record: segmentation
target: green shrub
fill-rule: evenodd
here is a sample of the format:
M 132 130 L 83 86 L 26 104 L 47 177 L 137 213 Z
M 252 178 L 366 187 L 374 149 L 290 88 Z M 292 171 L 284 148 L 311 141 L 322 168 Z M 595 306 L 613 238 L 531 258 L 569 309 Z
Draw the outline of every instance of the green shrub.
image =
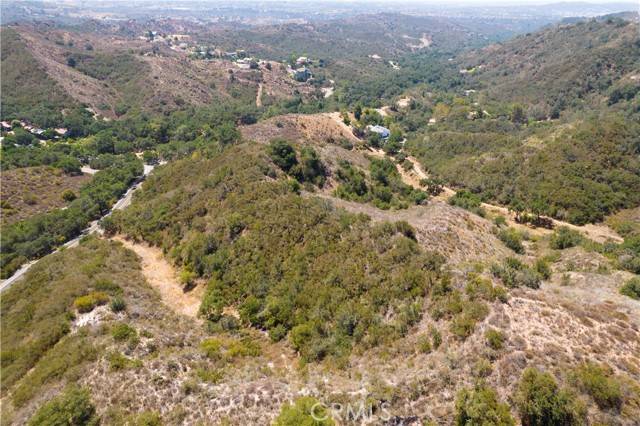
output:
M 460 190 L 456 194 L 449 198 L 448 203 L 455 206 L 468 210 L 482 217 L 486 217 L 486 212 L 481 206 L 482 202 L 479 196 L 470 192 L 466 190 Z
M 434 349 L 438 349 L 440 346 L 442 342 L 442 338 L 441 334 L 438 329 L 434 327 L 430 327 L 429 331 L 432 339 L 432 344 Z
M 614 409 L 618 410 L 622 407 L 623 401 L 623 396 L 620 383 L 615 377 L 611 369 L 603 367 L 593 363 L 586 363 L 575 369 L 574 378 L 577 384 L 578 388 L 590 395 L 601 409 Z
M 487 339 L 487 343 L 491 348 L 495 350 L 499 350 L 503 348 L 506 339 L 503 333 L 498 330 L 490 329 L 485 332 L 485 338 Z
M 506 226 L 507 222 L 505 217 L 501 215 L 499 215 L 494 218 L 494 224 L 499 227 L 501 227 Z
M 162 426 L 162 420 L 160 414 L 154 411 L 145 411 L 135 416 L 135 418 L 132 422 L 133 426 Z
M 117 341 L 123 341 L 128 340 L 137 336 L 136 330 L 132 327 L 125 323 L 118 323 L 112 327 L 111 332 L 112 337 Z
M 209 338 L 202 341 L 200 347 L 208 358 L 215 360 L 219 360 L 223 359 L 229 361 L 239 357 L 255 357 L 261 355 L 261 350 L 259 345 L 248 337 L 244 337 L 240 339 L 236 338 Z
M 222 356 L 222 340 L 215 338 L 209 338 L 201 342 L 200 347 L 208 358 L 213 359 L 220 359 Z
M 432 350 L 432 345 L 429 336 L 423 335 L 422 335 L 418 337 L 417 342 L 417 348 L 418 352 L 426 354 L 430 353 Z
M 281 409 L 280 413 L 273 423 L 274 426 L 332 426 L 335 424 L 326 408 L 313 397 L 301 397 L 296 400 L 294 404 L 284 404 Z
M 541 372 L 534 368 L 527 368 L 523 373 L 515 396 L 515 400 L 523 426 L 552 425 L 581 425 L 585 423 L 586 407 L 574 395 L 563 389 L 559 388 L 554 378 L 548 373 Z
M 74 307 L 81 313 L 86 313 L 91 311 L 97 306 L 106 304 L 109 300 L 109 296 L 103 292 L 92 292 L 90 294 L 76 298 L 74 301 Z
M 123 370 L 131 368 L 139 368 L 143 365 L 141 360 L 133 359 L 127 357 L 119 352 L 113 352 L 108 355 L 108 361 L 111 369 L 115 371 L 119 370 Z
M 476 377 L 483 378 L 490 376 L 493 370 L 492 364 L 488 359 L 482 358 L 477 361 L 474 365 L 473 371 Z
M 126 304 L 125 300 L 121 297 L 120 296 L 116 296 L 111 300 L 110 304 L 110 308 L 112 312 L 117 313 L 125 310 L 126 308 Z
M 224 372 L 221 370 L 214 370 L 198 369 L 196 372 L 197 377 L 204 382 L 212 384 L 216 384 L 220 382 L 224 376 Z
M 509 248 L 515 252 L 519 254 L 524 254 L 525 250 L 522 244 L 522 237 L 518 231 L 512 228 L 506 228 L 508 229 L 503 229 L 498 232 L 498 238 Z
M 515 421 L 511 415 L 510 410 L 508 405 L 499 401 L 497 393 L 491 388 L 484 384 L 479 383 L 473 389 L 463 388 L 458 392 L 455 404 L 456 415 L 455 420 L 456 425 L 461 426 L 483 426 L 487 425 L 500 426 L 510 426 L 515 425 Z
M 39 408 L 29 421 L 29 426 L 41 426 L 45 425 L 56 426 L 72 426 L 99 425 L 99 419 L 96 415 L 96 411 L 89 394 L 87 390 L 74 386 L 70 386 L 57 396 Z
M 268 150 L 271 158 L 274 163 L 285 172 L 288 173 L 298 162 L 296 156 L 295 150 L 291 144 L 286 141 L 281 139 L 277 139 L 270 142 Z
M 640 300 L 640 278 L 634 277 L 627 281 L 620 289 L 620 293 L 631 298 L 636 300 Z
M 62 194 L 62 199 L 67 202 L 70 202 L 76 199 L 78 197 L 77 196 L 73 190 L 69 189 L 66 189 Z
M 550 247 L 554 249 L 564 249 L 573 247 L 579 245 L 583 240 L 582 235 L 577 231 L 571 229 L 567 227 L 563 226 L 558 228 L 551 237 L 550 242 Z
M 502 265 L 494 264 L 491 265 L 491 271 L 493 275 L 501 279 L 505 286 L 512 288 L 523 286 L 536 289 L 540 287 L 541 282 L 541 278 L 540 274 L 518 260 L 514 258 L 507 258 Z
M 552 272 L 548 262 L 545 258 L 541 258 L 536 260 L 534 267 L 535 271 L 539 274 L 541 278 L 547 280 L 551 278 Z

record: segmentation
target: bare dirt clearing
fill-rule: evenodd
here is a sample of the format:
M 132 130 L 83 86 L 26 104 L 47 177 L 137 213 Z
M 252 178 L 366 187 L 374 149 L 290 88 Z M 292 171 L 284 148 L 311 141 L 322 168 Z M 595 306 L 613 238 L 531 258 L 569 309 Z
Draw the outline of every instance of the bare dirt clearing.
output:
M 492 231 L 492 224 L 488 221 L 459 208 L 454 207 L 439 201 L 433 201 L 424 206 L 414 206 L 404 210 L 382 210 L 370 205 L 344 200 L 324 194 L 309 194 L 309 196 L 317 196 L 326 200 L 336 207 L 344 209 L 353 213 L 362 213 L 368 215 L 375 221 L 388 221 L 392 222 L 405 220 L 415 228 L 418 242 L 427 250 L 435 250 L 446 256 L 449 263 L 454 264 L 461 262 L 482 261 L 496 261 L 512 254 L 494 235 Z
M 151 286 L 159 292 L 163 303 L 175 312 L 196 319 L 204 291 L 204 285 L 199 285 L 189 292 L 184 292 L 176 276 L 176 272 L 173 267 L 166 260 L 161 250 L 142 243 L 135 243 L 117 235 L 113 240 L 120 242 L 127 248 L 133 251 L 140 257 L 143 276 Z

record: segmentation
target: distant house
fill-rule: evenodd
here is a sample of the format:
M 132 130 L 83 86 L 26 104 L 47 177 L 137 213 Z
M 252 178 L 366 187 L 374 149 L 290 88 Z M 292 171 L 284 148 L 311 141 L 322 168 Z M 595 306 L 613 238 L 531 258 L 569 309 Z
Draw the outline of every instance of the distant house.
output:
M 11 130 L 12 128 L 11 124 L 10 123 L 6 121 L 2 121 L 1 124 L 3 130 Z
M 377 125 L 370 125 L 366 127 L 368 131 L 373 133 L 377 133 L 382 139 L 387 139 L 390 135 L 390 130 L 387 128 L 383 126 Z
M 298 67 L 306 65 L 311 63 L 311 62 L 307 57 L 301 56 L 296 60 L 296 64 Z
M 289 67 L 287 71 L 295 80 L 300 82 L 304 82 L 312 78 L 312 74 L 310 70 L 306 67 L 302 67 L 295 69 Z
M 244 69 L 257 69 L 258 67 L 258 62 L 253 58 L 244 58 L 242 59 L 237 59 L 235 63 L 239 68 Z

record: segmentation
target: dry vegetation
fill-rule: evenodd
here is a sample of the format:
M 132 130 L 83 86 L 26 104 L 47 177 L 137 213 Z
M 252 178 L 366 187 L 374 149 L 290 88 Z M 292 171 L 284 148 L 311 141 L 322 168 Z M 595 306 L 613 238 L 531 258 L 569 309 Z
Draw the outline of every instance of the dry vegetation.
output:
M 85 175 L 75 176 L 65 175 L 61 170 L 50 167 L 42 166 L 38 167 L 18 168 L 2 172 L 2 225 L 10 224 L 32 216 L 39 213 L 43 213 L 54 209 L 63 207 L 69 202 L 62 197 L 65 192 L 71 191 L 77 196 L 79 192 L 79 188 L 91 178 Z

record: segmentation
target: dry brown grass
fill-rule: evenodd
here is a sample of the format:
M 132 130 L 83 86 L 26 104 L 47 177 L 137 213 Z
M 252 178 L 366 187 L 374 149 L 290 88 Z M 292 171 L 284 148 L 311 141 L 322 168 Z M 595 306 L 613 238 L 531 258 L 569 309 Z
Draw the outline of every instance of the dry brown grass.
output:
M 27 218 L 39 213 L 43 213 L 58 208 L 64 207 L 67 203 L 61 196 L 67 190 L 73 190 L 77 195 L 80 187 L 91 179 L 89 175 L 73 176 L 66 175 L 59 169 L 43 166 L 13 169 L 2 172 L 2 199 L 3 203 L 2 216 L 2 225 L 10 224 Z

